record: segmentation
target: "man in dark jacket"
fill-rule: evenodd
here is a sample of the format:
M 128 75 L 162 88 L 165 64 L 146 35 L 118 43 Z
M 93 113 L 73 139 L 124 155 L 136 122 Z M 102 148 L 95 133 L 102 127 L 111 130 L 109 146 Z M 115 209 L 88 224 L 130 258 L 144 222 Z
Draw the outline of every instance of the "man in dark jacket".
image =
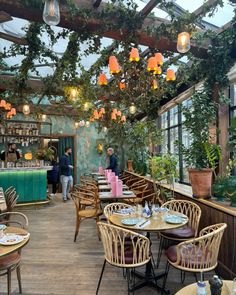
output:
M 60 170 L 60 179 L 62 186 L 62 193 L 63 201 L 66 202 L 69 198 L 68 193 L 69 195 L 70 188 L 74 187 L 73 186 L 73 181 L 72 172 L 73 166 L 71 165 L 71 161 L 70 156 L 72 152 L 72 151 L 71 147 L 66 147 L 65 150 L 65 154 L 62 156 L 61 157 L 59 162 Z
M 110 162 L 108 167 L 107 168 L 107 169 L 111 169 L 115 174 L 116 175 L 118 176 L 119 174 L 117 160 L 116 155 L 115 157 L 113 148 L 108 148 L 107 151 L 108 156 L 109 154 L 109 158 Z

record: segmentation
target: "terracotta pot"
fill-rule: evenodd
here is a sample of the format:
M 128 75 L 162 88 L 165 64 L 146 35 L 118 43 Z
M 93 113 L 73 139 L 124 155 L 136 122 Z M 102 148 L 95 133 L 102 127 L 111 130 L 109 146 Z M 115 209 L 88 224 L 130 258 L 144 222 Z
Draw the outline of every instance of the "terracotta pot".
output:
M 209 198 L 211 197 L 212 177 L 212 170 L 207 168 L 203 169 L 188 169 L 189 176 L 191 185 L 192 186 L 193 196 L 197 198 Z
M 133 161 L 132 160 L 128 160 L 127 163 L 127 169 L 129 172 L 133 172 L 133 168 L 132 163 Z

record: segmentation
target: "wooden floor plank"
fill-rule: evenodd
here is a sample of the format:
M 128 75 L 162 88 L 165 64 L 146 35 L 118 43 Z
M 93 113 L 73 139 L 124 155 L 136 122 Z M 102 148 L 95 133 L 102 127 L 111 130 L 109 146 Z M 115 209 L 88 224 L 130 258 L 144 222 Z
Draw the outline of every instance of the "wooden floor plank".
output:
M 77 242 L 73 243 L 75 220 L 75 211 L 72 200 L 63 204 L 59 195 L 49 205 L 40 207 L 20 208 L 20 211 L 26 214 L 29 219 L 29 230 L 31 234 L 30 243 L 22 250 L 22 273 L 23 295 L 95 295 L 95 291 L 100 274 L 103 262 L 103 250 L 102 245 L 97 236 L 95 224 L 94 220 L 89 220 L 82 222 Z M 103 279 L 101 286 L 99 295 L 123 295 L 127 294 L 127 285 L 125 280 L 123 279 L 122 270 L 108 265 L 105 270 Z M 168 286 L 172 294 L 183 287 L 180 281 L 180 272 L 171 268 L 168 280 Z M 146 294 L 151 295 L 157 294 L 157 291 L 151 288 L 146 287 L 135 292 L 136 295 Z M 152 249 L 155 258 L 158 248 L 158 243 L 157 234 L 152 234 Z M 12 275 L 12 294 L 18 294 L 18 289 L 15 271 Z M 0 277 L 0 295 L 6 294 L 6 277 Z M 193 274 L 187 274 L 184 286 L 195 281 Z M 160 270 L 164 271 L 165 265 L 165 260 L 164 255 L 160 266 Z

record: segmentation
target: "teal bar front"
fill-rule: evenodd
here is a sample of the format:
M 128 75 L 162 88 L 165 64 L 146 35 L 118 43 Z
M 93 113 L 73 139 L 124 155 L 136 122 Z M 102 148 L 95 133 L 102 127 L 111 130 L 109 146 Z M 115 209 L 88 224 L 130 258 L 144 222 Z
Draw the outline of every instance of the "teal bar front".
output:
M 40 201 L 45 201 L 47 196 L 47 169 L 39 168 L 33 168 L 9 169 L 0 169 L 0 187 L 3 187 L 4 192 L 10 186 L 15 187 L 16 191 L 19 196 L 17 203 L 35 202 Z

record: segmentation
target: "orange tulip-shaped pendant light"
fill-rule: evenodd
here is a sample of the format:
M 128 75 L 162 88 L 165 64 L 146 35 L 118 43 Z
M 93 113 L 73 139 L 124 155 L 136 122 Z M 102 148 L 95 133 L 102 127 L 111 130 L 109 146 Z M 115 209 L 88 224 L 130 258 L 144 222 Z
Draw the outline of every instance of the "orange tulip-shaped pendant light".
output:
M 1 100 L 0 105 L 0 107 L 5 108 L 6 102 L 5 100 Z
M 151 84 L 151 89 L 156 90 L 158 88 L 158 84 L 156 79 L 154 79 Z
M 116 57 L 114 56 L 110 56 L 109 59 L 109 69 L 110 73 L 114 75 L 114 74 L 118 74 L 121 70 L 118 62 Z
M 121 111 L 120 110 L 116 112 L 118 113 L 116 115 L 120 117 L 121 115 Z
M 147 62 L 147 71 L 151 72 L 155 72 L 157 69 L 157 62 L 155 57 L 150 57 Z
M 117 115 L 118 110 L 115 108 L 111 111 L 116 115 Z
M 102 107 L 100 110 L 100 112 L 101 114 L 105 114 L 105 108 Z
M 191 46 L 190 41 L 190 36 L 188 32 L 183 32 L 178 34 L 177 45 L 177 51 L 181 53 L 185 53 L 189 51 Z
M 132 48 L 130 54 L 129 60 L 132 62 L 138 62 L 140 60 L 139 53 L 137 48 Z
M 158 64 L 157 69 L 154 73 L 156 75 L 161 75 L 162 74 L 162 70 L 161 65 L 160 67 Z
M 98 85 L 102 86 L 106 86 L 108 84 L 107 81 L 106 75 L 104 73 L 100 73 L 98 80 Z
M 157 65 L 161 65 L 159 66 L 163 65 L 163 59 L 164 61 L 163 56 L 161 53 L 156 53 L 155 56 L 157 64 Z
M 111 120 L 116 120 L 116 115 L 113 111 L 111 114 Z
M 176 78 L 174 70 L 170 69 L 167 69 L 166 77 L 166 81 L 175 81 Z
M 6 110 L 10 111 L 11 109 L 11 104 L 10 103 L 6 103 L 5 107 L 5 111 Z
M 97 110 L 95 109 L 93 113 L 94 119 L 99 119 L 99 115 Z
M 120 90 L 124 90 L 126 87 L 125 82 L 120 82 L 119 85 Z
M 121 118 L 121 122 L 126 122 L 126 116 L 124 114 Z

